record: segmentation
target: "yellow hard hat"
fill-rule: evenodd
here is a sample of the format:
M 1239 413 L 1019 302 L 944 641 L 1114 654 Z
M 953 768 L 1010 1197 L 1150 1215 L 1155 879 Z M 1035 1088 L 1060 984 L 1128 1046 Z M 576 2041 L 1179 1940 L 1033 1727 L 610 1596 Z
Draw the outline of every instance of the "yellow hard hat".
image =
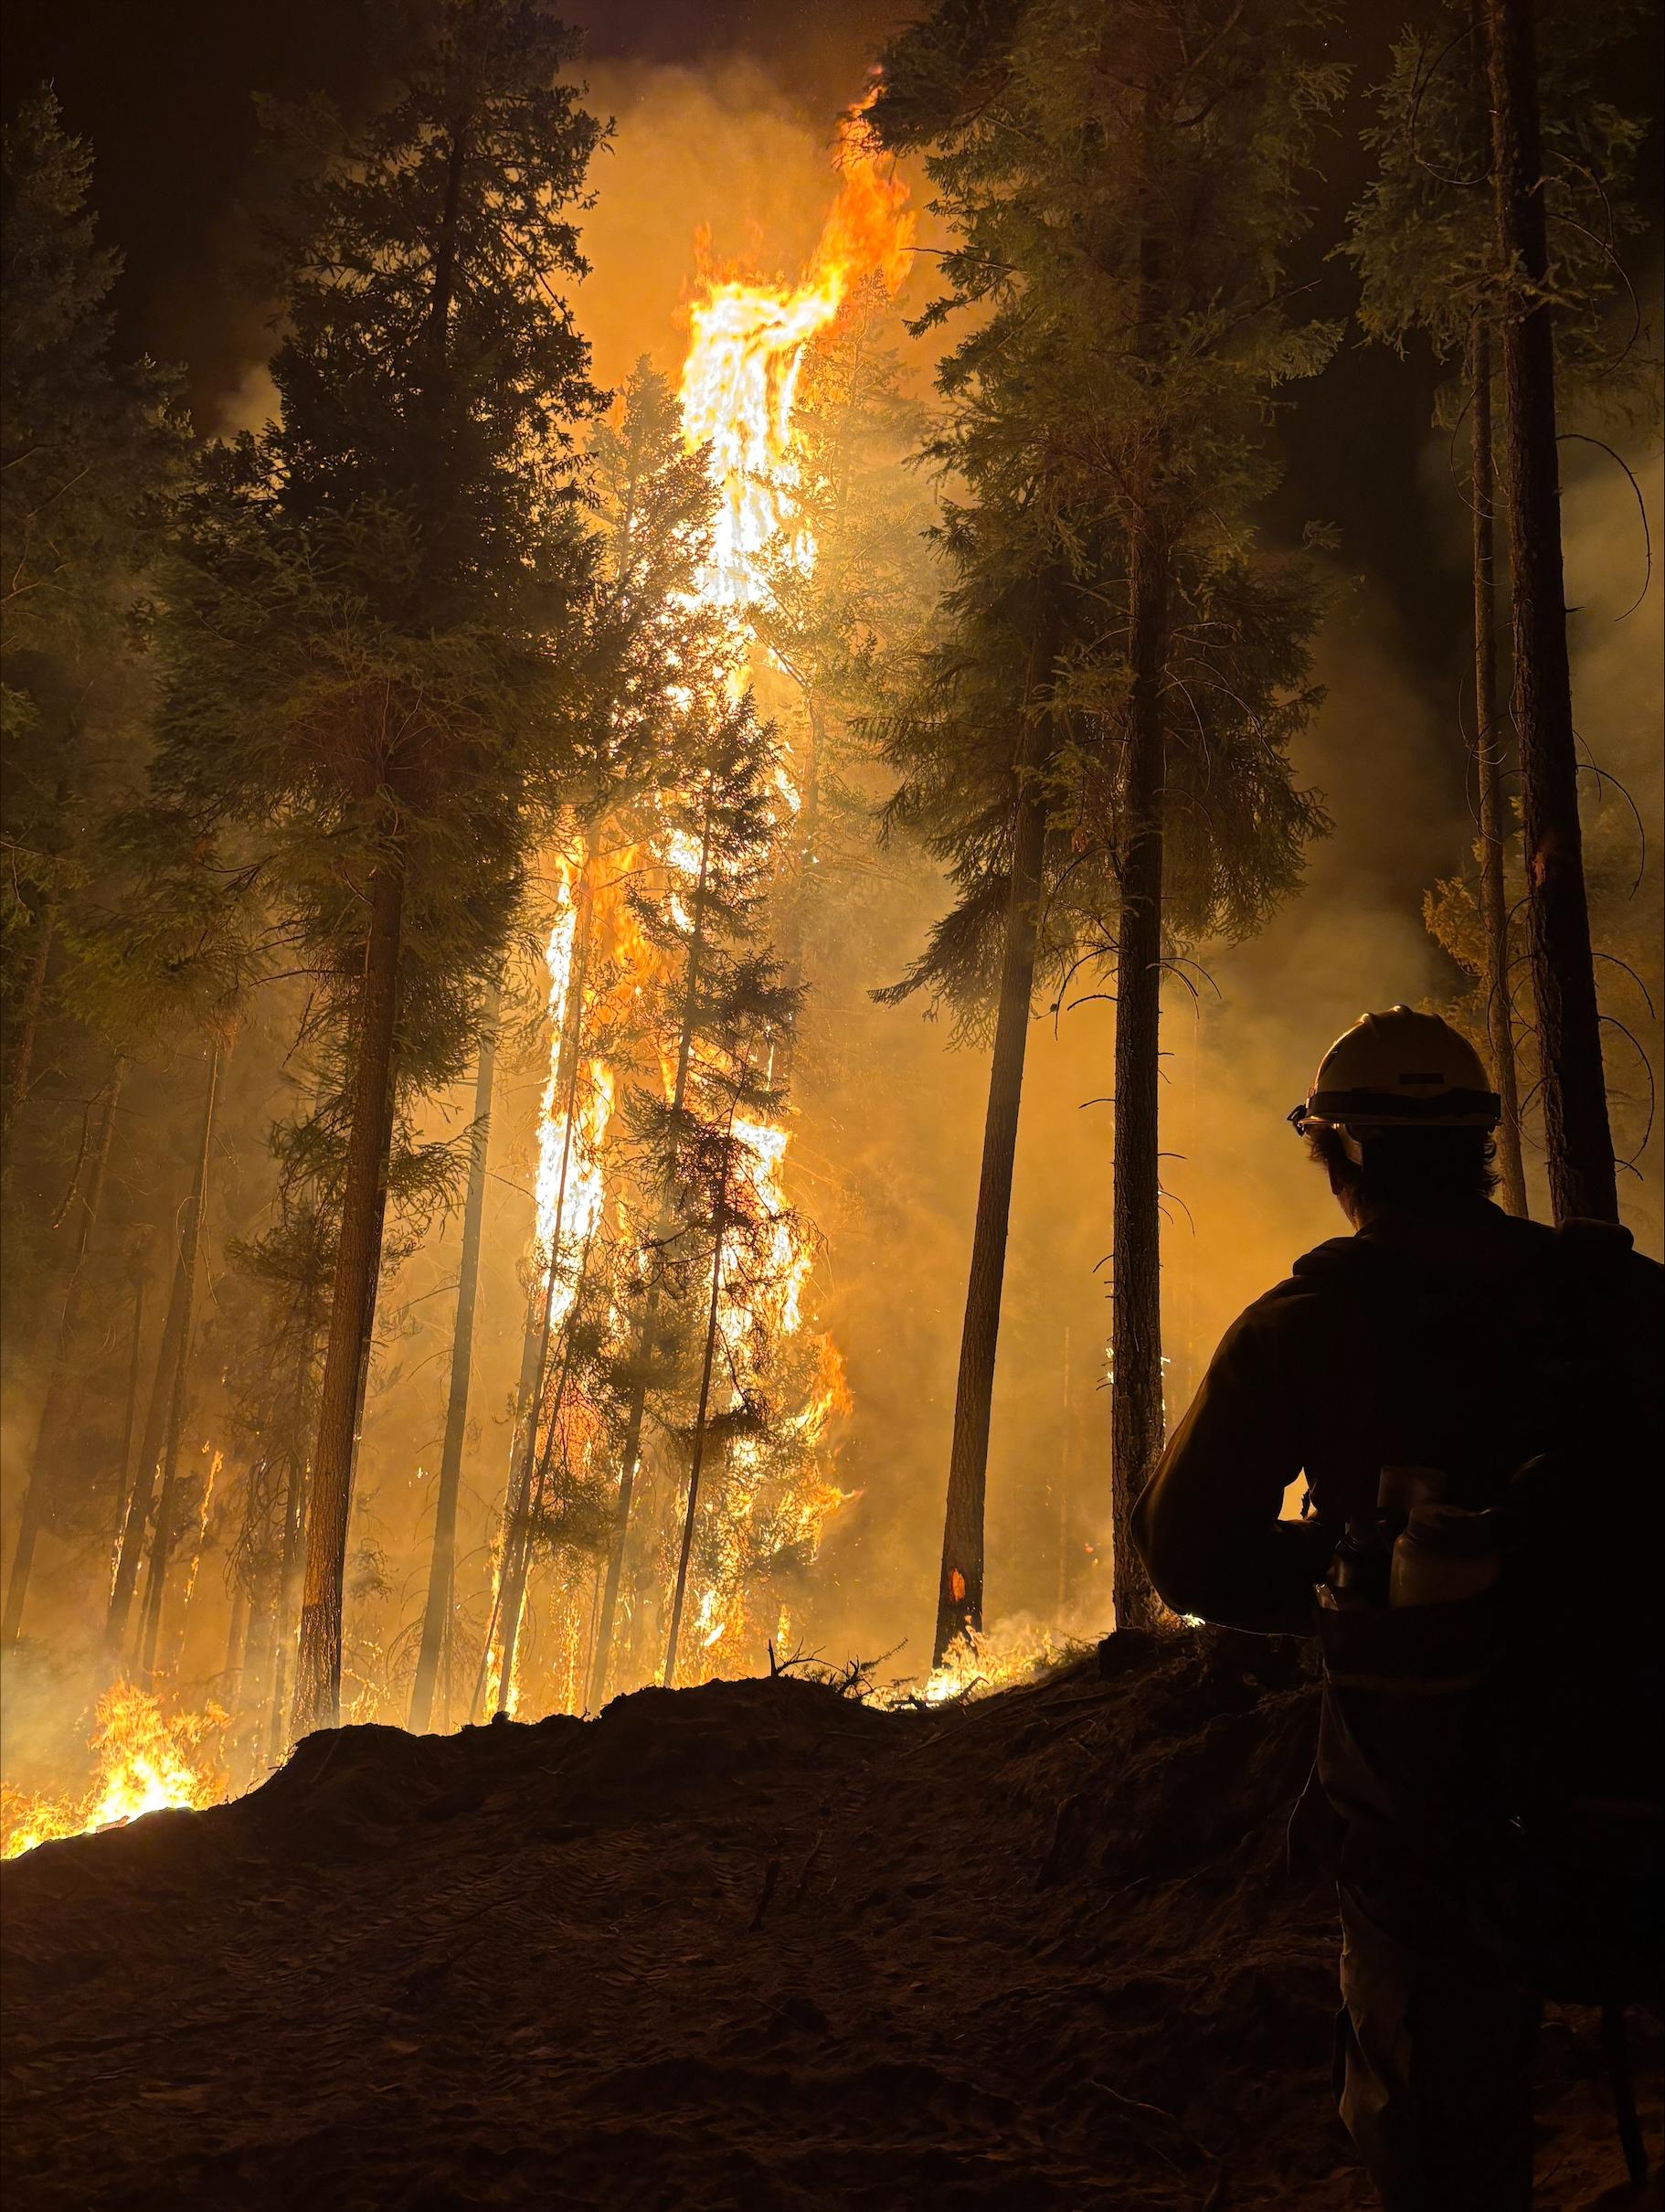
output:
M 1442 1018 L 1397 1005 L 1384 1012 L 1366 1014 L 1332 1044 L 1320 1061 L 1307 1099 L 1288 1116 L 1298 1131 L 1336 1125 L 1353 1132 L 1404 1128 L 1494 1128 L 1501 1118 L 1500 1099 L 1489 1085 L 1485 1066 L 1469 1042 Z

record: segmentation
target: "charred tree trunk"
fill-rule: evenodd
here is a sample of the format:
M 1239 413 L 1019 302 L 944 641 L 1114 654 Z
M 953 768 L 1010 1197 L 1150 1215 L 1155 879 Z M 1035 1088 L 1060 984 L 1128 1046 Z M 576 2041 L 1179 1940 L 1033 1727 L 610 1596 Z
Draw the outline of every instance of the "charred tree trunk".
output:
M 118 1556 L 133 1473 L 133 1454 L 137 1427 L 143 1358 L 146 1278 L 141 1271 L 133 1276 L 133 1309 L 127 1399 L 119 1463 L 117 1468 L 111 1548 L 112 1556 Z
M 162 1479 L 153 1535 L 139 1642 L 139 1676 L 148 1684 L 154 1667 L 169 1558 L 175 1535 L 178 1461 L 183 1434 L 189 1373 L 195 1291 L 221 1063 L 221 1048 L 217 1039 L 211 1049 L 201 1138 L 193 1194 L 183 1231 L 180 1260 L 184 1287 L 180 1326 L 162 1456 Z
M 370 888 L 371 915 L 354 1044 L 351 1115 L 308 1517 L 305 1577 L 293 1712 L 295 1735 L 339 1724 L 343 1590 L 356 1427 L 363 1398 L 374 1324 L 394 1105 L 394 1068 L 403 899 L 402 867 L 389 854 L 377 862 Z
M 704 1461 L 711 1384 L 717 1329 L 726 1220 L 727 1155 L 725 1152 L 724 1196 L 719 1204 L 699 1389 L 690 1462 L 690 1471 L 667 1644 L 664 1687 L 674 1688 L 679 1641 L 696 1517 L 699 1489 Z
M 470 1390 L 500 993 L 492 985 L 481 1023 L 468 1184 L 463 1215 L 458 1300 L 453 1335 L 445 1433 L 436 1497 L 432 1555 L 421 1638 L 412 1690 L 408 1727 L 414 1732 L 425 1732 L 430 1726 L 440 1659 L 454 1594 L 456 1522 Z
M 1618 1219 L 1616 1169 L 1608 1118 L 1582 851 L 1560 528 L 1553 308 L 1548 285 L 1543 154 L 1530 0 L 1484 0 L 1499 259 L 1512 282 L 1501 329 L 1508 524 L 1513 611 L 1514 714 L 1520 751 L 1528 947 L 1535 1005 L 1550 1196 L 1554 1218 Z
M 285 1505 L 285 1521 L 272 1630 L 271 1685 L 265 1726 L 265 1751 L 268 1761 L 276 1762 L 289 1741 L 287 1721 L 290 1709 L 290 1669 L 293 1654 L 303 1565 L 309 1468 L 303 1452 L 298 1446 L 290 1456 Z M 257 1735 L 256 1761 L 260 1760 L 260 1745 Z
M 156 1478 L 186 1312 L 186 1278 L 184 1261 L 185 1219 L 181 1221 L 181 1233 L 140 1449 L 129 1489 L 106 1622 L 105 1647 L 111 1657 L 118 1656 L 123 1647 L 153 1505 Z
M 620 1492 L 596 1640 L 589 1692 L 590 1709 L 599 1709 L 604 1700 L 619 1593 L 633 1498 L 660 1302 L 657 1278 L 647 1290 L 638 1339 L 640 1371 L 629 1404 L 620 1468 Z M 671 1102 L 672 1116 L 680 1114 L 684 1105 L 701 974 L 714 831 L 709 803 L 703 823 L 700 861 L 695 893 L 677 1058 Z M 671 1191 L 663 1193 L 655 1229 L 656 1242 L 668 1225 Z
M 953 1641 L 983 1626 L 984 1517 L 989 1437 L 1016 1143 L 1034 973 L 1048 800 L 1039 775 L 1026 759 L 1035 749 L 1027 738 L 1018 765 L 1002 963 L 956 1393 L 932 1662 L 939 1666 Z
M 1521 1135 L 1518 1074 L 1511 1005 L 1509 917 L 1503 865 L 1508 829 L 1502 792 L 1501 744 L 1497 711 L 1490 338 L 1484 320 L 1477 315 L 1470 333 L 1472 571 L 1475 675 L 1475 746 L 1480 852 L 1479 905 L 1482 937 L 1482 980 L 1491 1064 L 1501 1108 L 1497 1143 L 1508 1209 L 1522 1219 L 1529 1215 Z
M 588 851 L 578 888 L 573 954 L 557 1055 L 556 1083 L 563 1111 L 563 1137 L 543 1295 L 523 1359 L 522 1392 L 525 1404 L 504 1505 L 496 1600 L 482 1655 L 470 1712 L 478 1708 L 495 1634 L 501 1656 L 495 1711 L 507 1711 L 527 1569 L 527 1530 L 539 1420 L 546 1387 L 565 1207 L 575 1137 L 584 1012 L 593 928 L 593 851 Z
M 7 1586 L 0 1641 L 8 1646 L 17 1643 L 39 1529 L 51 1517 L 61 1458 L 75 1426 L 75 1410 L 86 1398 L 76 1367 L 75 1354 L 92 1275 L 87 1265 L 90 1243 L 98 1221 L 104 1179 L 125 1069 L 120 1058 L 112 1069 L 81 1212 L 48 1387 L 42 1408 Z
M 1157 1601 L 1131 1538 L 1132 1506 L 1154 1469 L 1163 1436 L 1161 1322 L 1159 1081 L 1163 899 L 1165 742 L 1160 687 L 1169 597 L 1168 551 L 1155 521 L 1148 512 L 1135 516 L 1129 540 L 1130 686 L 1125 784 L 1114 1069 L 1111 1301 L 1111 1477 L 1113 1599 L 1117 1629 L 1151 1626 L 1160 1617 Z

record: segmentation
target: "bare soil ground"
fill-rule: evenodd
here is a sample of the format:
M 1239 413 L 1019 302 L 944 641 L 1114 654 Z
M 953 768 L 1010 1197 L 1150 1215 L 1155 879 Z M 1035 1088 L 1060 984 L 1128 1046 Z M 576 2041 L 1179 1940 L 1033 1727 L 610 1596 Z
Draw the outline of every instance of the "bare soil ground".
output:
M 1311 1760 L 1315 1698 L 1295 1647 L 1202 1633 L 1114 1642 L 1109 1679 L 1089 1659 L 1037 1685 L 958 1707 L 884 1712 L 795 1676 L 624 1697 L 596 1720 L 496 1726 L 442 1739 L 366 1727 L 313 1736 L 269 1784 L 239 1803 L 45 1847 L 6 1869 L 4 1920 L 5 2202 L 23 2207 L 440 2207 L 891 2208 L 1360 2212 L 1372 2202 L 1330 2103 L 1336 1932 L 1331 1892 L 1316 1871 L 1289 1872 L 1285 1834 Z M 1539 2194 L 1545 2208 L 1626 2203 L 1592 2022 L 1555 2016 L 1544 2037 Z M 1659 2148 L 1658 2030 L 1644 2024 L 1640 2084 L 1650 2142 Z

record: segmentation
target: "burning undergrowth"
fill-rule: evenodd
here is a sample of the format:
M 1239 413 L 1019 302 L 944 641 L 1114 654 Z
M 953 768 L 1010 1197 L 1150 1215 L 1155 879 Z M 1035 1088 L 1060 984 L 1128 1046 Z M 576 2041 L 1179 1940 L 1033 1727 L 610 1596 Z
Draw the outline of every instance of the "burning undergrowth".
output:
M 42 2206 L 664 2204 L 686 2207 L 938 2206 L 1363 2207 L 1368 2200 L 1328 2100 L 1335 1931 L 1327 1882 L 1288 1854 L 1291 1815 L 1310 1764 L 1314 1696 L 1295 1647 L 1187 1632 L 1112 1642 L 1108 1676 L 1087 1658 L 984 1699 L 887 1709 L 801 1673 L 620 1697 L 594 1723 L 560 1717 L 422 1739 L 376 1727 L 314 1735 L 268 1784 L 238 1804 L 40 1849 L 6 1872 L 6 2153 L 18 2201 Z M 1586 2021 L 1554 2021 L 1545 2048 L 1545 2202 L 1578 2206 L 1618 2168 Z

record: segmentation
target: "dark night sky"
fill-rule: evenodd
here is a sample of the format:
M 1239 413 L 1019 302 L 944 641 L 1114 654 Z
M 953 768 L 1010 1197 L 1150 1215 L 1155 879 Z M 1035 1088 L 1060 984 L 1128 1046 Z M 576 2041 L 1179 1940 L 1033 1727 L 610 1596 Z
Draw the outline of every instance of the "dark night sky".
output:
M 376 0 L 287 0 L 276 9 L 214 0 L 9 0 L 6 17 L 6 100 L 50 77 L 74 129 L 91 138 L 97 159 L 96 197 L 104 233 L 125 255 L 120 331 L 122 343 L 186 365 L 189 392 L 204 420 L 268 349 L 263 308 L 239 284 L 237 199 L 252 183 L 254 91 L 293 97 L 321 88 L 349 106 L 373 88 L 366 26 Z M 1458 538 L 1427 463 L 1430 376 L 1352 341 L 1321 380 L 1302 391 L 1283 422 L 1290 476 L 1277 507 L 1289 519 L 1321 516 L 1341 527 L 1345 566 L 1367 571 L 1384 588 L 1404 653 L 1421 680 L 1447 697 L 1459 655 L 1464 598 L 1450 563 Z M 598 62 L 684 63 L 740 54 L 765 71 L 806 121 L 822 128 L 859 86 L 887 31 L 918 11 L 874 0 L 780 0 L 773 7 L 701 0 L 575 0 L 569 11 Z M 1317 225 L 1305 251 L 1319 312 L 1346 311 L 1348 272 L 1323 258 L 1367 172 L 1357 133 L 1405 0 L 1353 0 L 1342 11 L 1337 44 L 1355 67 L 1353 96 L 1327 150 Z M 1614 89 L 1622 101 L 1658 79 L 1658 16 L 1644 39 L 1613 60 Z M 1651 201 L 1660 162 L 1657 127 L 1646 167 Z

